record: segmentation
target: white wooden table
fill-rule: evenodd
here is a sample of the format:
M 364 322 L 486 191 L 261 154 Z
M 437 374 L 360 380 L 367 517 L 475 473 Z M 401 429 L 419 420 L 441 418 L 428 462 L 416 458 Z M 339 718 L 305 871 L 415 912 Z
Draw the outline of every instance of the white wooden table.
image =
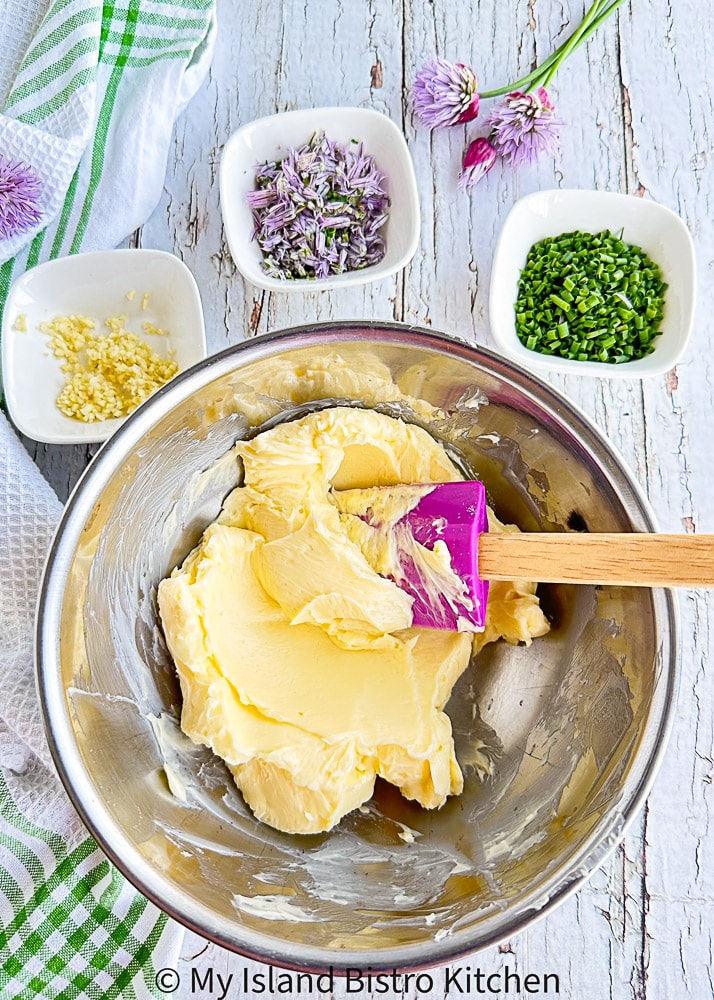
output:
M 559 113 L 567 122 L 559 157 L 515 174 L 497 167 L 470 195 L 457 190 L 457 173 L 468 128 L 433 134 L 415 124 L 406 96 L 418 67 L 435 54 L 474 65 L 484 89 L 507 83 L 546 55 L 584 14 L 581 0 L 219 0 L 220 33 L 211 75 L 178 124 L 163 199 L 133 242 L 176 252 L 193 270 L 202 292 L 211 352 L 247 338 L 305 322 L 361 318 L 407 321 L 491 346 L 487 309 L 490 265 L 495 241 L 505 215 L 518 196 L 546 187 L 595 187 L 653 198 L 682 214 L 696 241 L 699 266 L 699 308 L 690 350 L 674 371 L 646 381 L 557 378 L 552 380 L 599 424 L 636 472 L 665 531 L 714 532 L 713 384 L 709 310 L 714 302 L 714 55 L 714 4 L 709 0 L 633 0 L 563 67 L 551 90 Z M 714 805 L 714 684 L 712 596 L 703 591 L 681 593 L 683 688 L 669 753 L 644 810 L 610 860 L 573 899 L 509 942 L 474 956 L 469 963 L 487 975 L 509 968 L 520 975 L 557 973 L 561 990 L 517 995 L 560 996 L 581 1000 L 703 1000 L 714 995 L 714 836 L 708 825 Z M 369 106 L 388 113 L 405 131 L 417 172 L 423 217 L 420 245 L 410 266 L 393 280 L 340 292 L 289 296 L 265 293 L 244 283 L 232 263 L 223 236 L 216 179 L 222 145 L 232 130 L 253 118 L 286 109 L 335 104 Z M 185 986 L 173 996 L 221 996 L 217 978 L 212 992 L 191 984 L 191 969 L 235 976 L 225 996 L 246 996 L 237 980 L 255 965 L 187 934 L 181 966 Z M 94 449 L 26 445 L 61 496 L 65 497 Z M 392 996 L 446 995 L 447 970 L 436 970 L 431 994 L 405 990 Z M 500 995 L 494 990 L 472 988 L 471 995 Z

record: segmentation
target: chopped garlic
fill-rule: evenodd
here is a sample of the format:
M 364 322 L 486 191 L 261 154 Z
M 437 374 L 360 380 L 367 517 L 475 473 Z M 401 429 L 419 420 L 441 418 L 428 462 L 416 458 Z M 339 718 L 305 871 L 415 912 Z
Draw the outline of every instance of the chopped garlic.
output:
M 67 378 L 56 402 L 58 407 L 65 415 L 87 422 L 126 416 L 151 394 L 178 372 L 178 365 L 170 358 L 162 358 L 136 334 L 126 330 L 126 315 L 111 317 L 104 322 L 110 333 L 104 335 L 95 333 L 96 321 L 91 317 L 72 315 L 54 319 L 51 323 L 41 323 L 40 330 L 49 336 L 53 354 L 64 362 L 61 367 Z
M 158 327 L 152 323 L 147 321 L 142 324 L 142 327 L 145 332 L 150 335 L 161 336 L 168 336 L 168 331 L 162 328 Z

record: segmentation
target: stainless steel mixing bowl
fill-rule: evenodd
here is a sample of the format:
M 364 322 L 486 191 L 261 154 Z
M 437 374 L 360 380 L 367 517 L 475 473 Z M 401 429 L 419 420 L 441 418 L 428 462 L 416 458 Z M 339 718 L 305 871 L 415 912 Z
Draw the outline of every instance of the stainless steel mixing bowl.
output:
M 676 604 L 668 590 L 550 586 L 540 594 L 554 627 L 529 647 L 496 643 L 483 650 L 460 680 L 448 707 L 467 787 L 437 812 L 424 811 L 381 784 L 368 808 L 353 812 L 331 833 L 301 838 L 278 833 L 251 817 L 222 762 L 184 738 L 179 729 L 180 693 L 156 618 L 156 585 L 193 547 L 238 478 L 237 463 L 225 453 L 257 420 L 324 397 L 326 372 L 339 370 L 351 400 L 426 424 L 485 482 L 498 515 L 527 529 L 613 531 L 655 529 L 643 493 L 605 439 L 563 396 L 494 354 L 435 334 L 398 326 L 352 323 L 306 328 L 260 338 L 207 359 L 172 382 L 136 412 L 98 454 L 67 505 L 48 563 L 40 599 L 37 644 L 41 699 L 55 761 L 76 807 L 109 857 L 137 887 L 170 914 L 207 937 L 245 955 L 302 970 L 424 968 L 494 943 L 522 928 L 582 883 L 615 844 L 642 803 L 665 748 L 678 681 Z M 473 765 L 483 749 L 495 757 L 495 776 L 481 781 Z

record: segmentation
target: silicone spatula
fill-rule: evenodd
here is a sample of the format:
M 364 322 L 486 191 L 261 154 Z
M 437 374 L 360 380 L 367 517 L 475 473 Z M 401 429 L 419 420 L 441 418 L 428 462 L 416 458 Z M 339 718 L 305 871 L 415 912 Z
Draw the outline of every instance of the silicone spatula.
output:
M 336 495 L 338 507 L 357 514 L 371 526 L 388 534 L 398 558 L 398 568 L 391 578 L 413 598 L 413 625 L 447 630 L 479 631 L 484 629 L 489 580 L 526 580 L 544 582 L 660 587 L 714 585 L 714 535 L 641 533 L 521 532 L 488 532 L 485 489 L 478 480 L 411 486 L 380 487 L 375 490 L 350 490 Z M 439 542 L 448 549 L 452 573 L 440 574 L 438 566 L 423 568 L 411 540 L 433 552 Z M 416 502 L 406 514 L 390 522 L 379 523 L 379 510 L 384 506 L 373 504 L 375 493 L 385 491 L 393 501 Z M 458 590 L 453 587 L 454 574 L 462 585 Z

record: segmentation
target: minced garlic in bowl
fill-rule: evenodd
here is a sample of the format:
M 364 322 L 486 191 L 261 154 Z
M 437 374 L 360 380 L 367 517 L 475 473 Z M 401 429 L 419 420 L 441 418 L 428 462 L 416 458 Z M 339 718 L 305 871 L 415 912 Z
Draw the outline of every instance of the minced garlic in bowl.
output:
M 96 333 L 96 320 L 87 316 L 69 315 L 41 324 L 39 329 L 49 337 L 51 350 L 57 358 L 63 359 L 62 370 L 66 376 L 65 383 L 56 400 L 57 406 L 65 415 L 88 423 L 128 415 L 153 392 L 178 373 L 178 365 L 171 356 L 163 358 L 137 335 L 126 329 L 126 316 L 109 317 L 105 322 L 109 334 Z M 167 336 L 166 332 L 154 326 L 149 333 Z

